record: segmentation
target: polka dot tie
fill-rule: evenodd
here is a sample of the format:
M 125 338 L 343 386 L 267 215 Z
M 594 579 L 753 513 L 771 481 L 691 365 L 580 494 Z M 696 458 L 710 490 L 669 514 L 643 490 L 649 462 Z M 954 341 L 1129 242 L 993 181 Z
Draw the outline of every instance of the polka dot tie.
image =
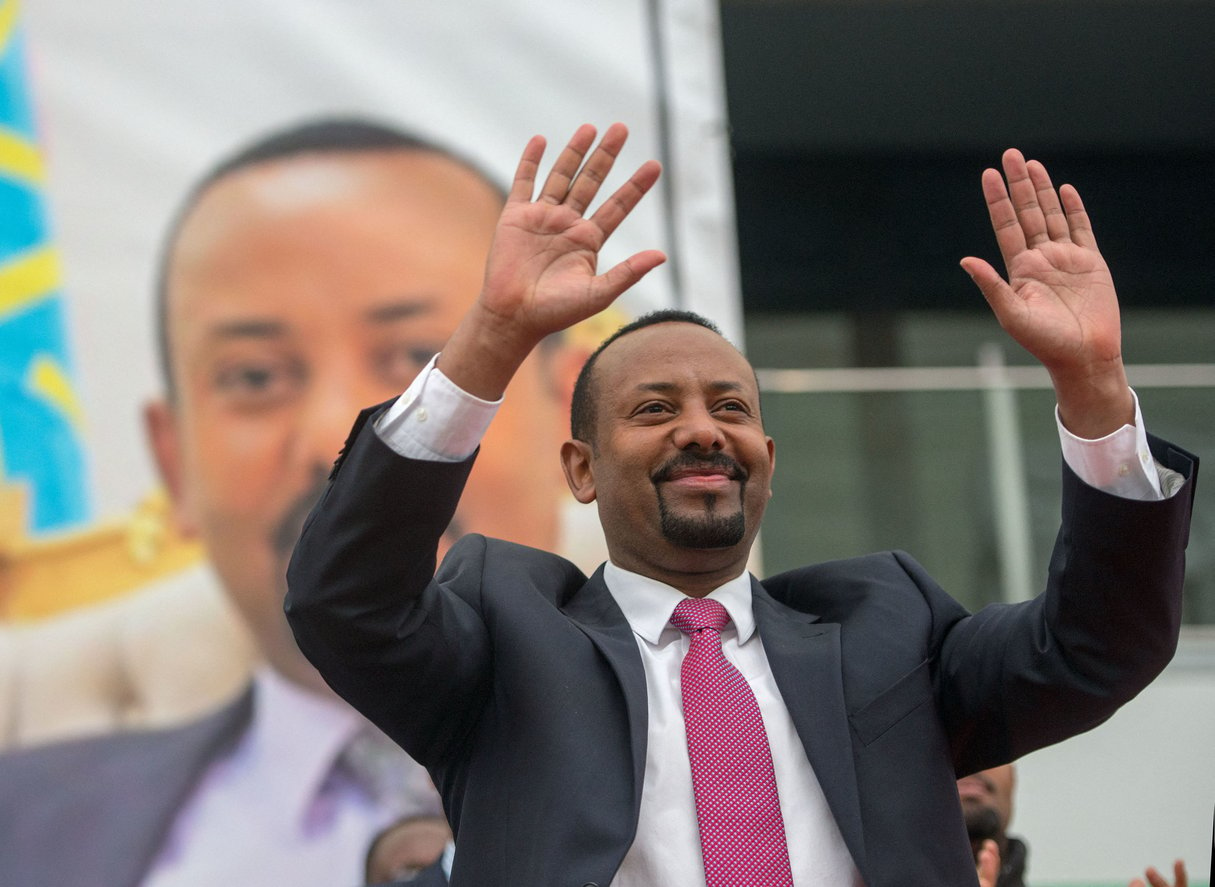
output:
M 730 621 L 728 611 L 716 600 L 687 598 L 675 607 L 670 624 L 689 636 L 690 645 L 682 663 L 681 682 L 684 715 L 707 887 L 789 887 L 793 884 L 771 755 L 762 719 L 754 694 L 741 673 L 723 657 L 719 632 Z

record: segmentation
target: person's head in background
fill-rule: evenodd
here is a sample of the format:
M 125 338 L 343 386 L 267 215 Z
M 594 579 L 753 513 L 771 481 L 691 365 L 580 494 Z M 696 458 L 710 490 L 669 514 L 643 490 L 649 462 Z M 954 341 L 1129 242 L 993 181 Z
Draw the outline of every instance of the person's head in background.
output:
M 1003 859 L 1007 853 L 1008 841 L 1008 829 L 1013 813 L 1013 800 L 1016 778 L 1014 765 L 1007 764 L 970 775 L 958 780 L 958 790 L 967 829 L 972 845 L 976 850 L 986 838 L 995 840 Z
M 400 820 L 382 831 L 375 838 L 369 848 L 365 865 L 365 880 L 368 886 L 406 880 L 413 877 L 440 858 L 451 838 L 451 832 L 445 819 L 438 816 L 418 816 Z
M 501 188 L 472 164 L 438 145 L 372 122 L 334 118 L 306 123 L 263 138 L 213 168 L 189 194 L 164 243 L 156 296 L 164 397 L 145 409 L 148 436 L 182 532 L 201 537 L 224 585 L 273 668 L 298 683 L 320 690 L 322 681 L 298 651 L 282 614 L 285 565 L 303 520 L 318 495 L 358 411 L 399 394 L 445 341 L 479 293 L 486 254 L 504 198 Z M 474 470 L 449 536 L 475 531 L 545 548 L 555 546 L 564 485 L 559 460 L 535 455 L 556 453 L 568 414 L 568 393 L 581 358 L 565 359 L 559 344 L 533 354 L 513 383 Z

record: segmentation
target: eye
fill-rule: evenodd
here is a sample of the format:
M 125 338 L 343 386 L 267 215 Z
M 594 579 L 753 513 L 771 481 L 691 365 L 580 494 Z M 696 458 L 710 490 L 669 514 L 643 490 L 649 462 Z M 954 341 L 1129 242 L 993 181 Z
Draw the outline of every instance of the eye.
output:
M 634 410 L 632 415 L 638 417 L 647 418 L 662 417 L 671 413 L 672 409 L 669 404 L 659 401 L 650 401 L 643 404 Z
M 434 355 L 439 351 L 441 347 L 428 343 L 421 344 L 409 342 L 397 344 L 383 349 L 374 356 L 374 368 L 378 376 L 393 390 L 403 390 L 411 383 L 418 373 Z
M 716 405 L 715 409 L 719 411 L 732 412 L 737 412 L 746 415 L 750 415 L 751 411 L 746 403 L 736 400 L 727 400 Z
M 262 409 L 275 406 L 293 396 L 305 381 L 306 373 L 303 367 L 292 361 L 284 360 L 250 360 L 225 363 L 216 370 L 213 379 L 214 390 L 226 404 L 236 409 Z

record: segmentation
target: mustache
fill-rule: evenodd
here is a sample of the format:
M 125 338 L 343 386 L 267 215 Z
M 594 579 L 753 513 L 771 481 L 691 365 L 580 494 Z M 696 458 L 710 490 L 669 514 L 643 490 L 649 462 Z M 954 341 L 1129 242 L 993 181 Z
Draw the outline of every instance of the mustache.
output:
M 721 452 L 702 454 L 691 452 L 683 452 L 671 458 L 657 469 L 651 478 L 654 483 L 669 481 L 675 472 L 686 469 L 715 469 L 723 473 L 732 480 L 746 481 L 749 473 L 733 458 Z
M 284 560 L 290 556 L 301 533 L 306 519 L 327 488 L 328 470 L 318 466 L 314 470 L 311 484 L 288 508 L 274 529 L 271 535 L 271 543 L 274 550 Z

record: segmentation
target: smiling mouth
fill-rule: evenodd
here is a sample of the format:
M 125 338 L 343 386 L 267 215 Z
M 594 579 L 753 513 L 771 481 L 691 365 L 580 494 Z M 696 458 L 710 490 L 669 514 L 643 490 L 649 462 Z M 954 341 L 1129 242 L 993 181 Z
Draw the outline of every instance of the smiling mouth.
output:
M 653 474 L 652 480 L 655 484 L 675 482 L 693 486 L 715 485 L 727 482 L 746 481 L 747 473 L 738 462 L 724 454 L 716 453 L 709 456 L 697 456 L 689 454 L 680 455 L 668 461 Z

